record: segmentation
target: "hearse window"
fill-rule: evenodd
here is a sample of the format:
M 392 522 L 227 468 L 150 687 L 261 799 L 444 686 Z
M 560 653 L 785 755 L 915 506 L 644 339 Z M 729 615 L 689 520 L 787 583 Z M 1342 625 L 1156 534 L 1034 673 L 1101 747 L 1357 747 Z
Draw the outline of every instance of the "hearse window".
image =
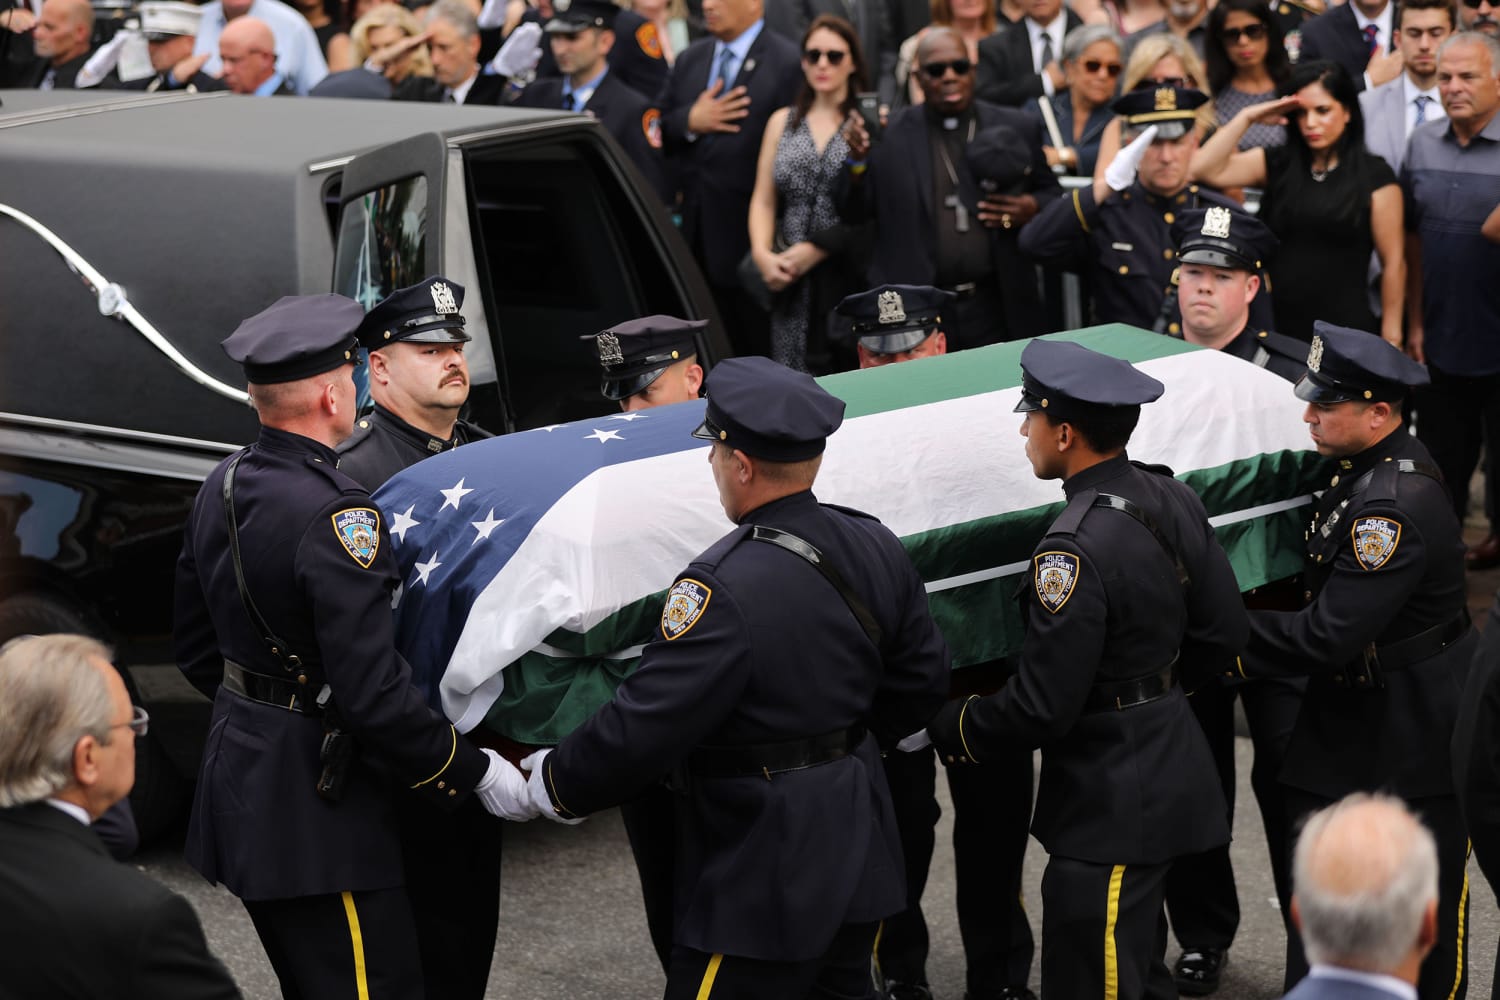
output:
M 355 299 L 368 309 L 397 289 L 414 284 L 424 277 L 428 188 L 426 177 L 418 175 L 369 192 L 349 202 L 345 209 L 337 242 L 338 252 L 334 273 L 334 290 Z
M 580 339 L 628 319 L 654 313 L 685 315 L 686 307 L 668 269 L 661 265 L 664 253 L 624 183 L 596 145 L 585 141 L 551 141 L 472 151 L 467 160 L 478 268 L 491 281 L 486 295 L 503 357 L 501 365 L 517 430 L 616 412 L 618 407 L 602 398 L 596 349 L 593 341 Z

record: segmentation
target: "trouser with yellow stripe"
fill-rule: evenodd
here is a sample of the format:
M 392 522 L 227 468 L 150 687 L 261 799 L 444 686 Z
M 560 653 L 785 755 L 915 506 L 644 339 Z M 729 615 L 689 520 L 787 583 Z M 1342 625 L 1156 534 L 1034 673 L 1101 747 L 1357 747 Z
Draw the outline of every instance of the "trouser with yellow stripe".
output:
M 1469 849 L 1467 833 L 1456 798 L 1452 796 L 1433 796 L 1406 800 L 1406 804 L 1421 820 L 1433 835 L 1437 848 L 1439 867 L 1439 888 L 1437 941 L 1421 966 L 1417 987 L 1420 1000 L 1464 1000 L 1467 988 L 1469 889 L 1466 872 Z M 1295 847 L 1295 839 L 1308 815 L 1337 800 L 1289 787 L 1287 794 L 1288 813 L 1292 818 L 1292 843 L 1288 849 L 1290 858 Z M 1288 941 L 1285 985 L 1286 991 L 1307 974 L 1308 968 L 1299 940 L 1294 934 Z
M 770 961 L 719 954 L 711 954 L 679 946 L 674 947 L 663 1000 L 811 1000 L 874 1000 L 875 992 L 869 964 L 880 924 L 876 923 L 845 924 L 821 957 L 803 961 Z
M 284 1000 L 423 1000 L 424 988 L 415 930 L 405 889 L 400 888 L 340 893 L 266 901 L 243 901 L 280 983 Z
M 1042 1000 L 1154 1000 L 1178 997 L 1164 958 L 1167 936 L 1163 902 L 1168 863 L 1149 865 L 1113 865 L 1093 863 L 1055 855 L 1049 859 L 1042 881 L 1042 929 L 1041 974 Z

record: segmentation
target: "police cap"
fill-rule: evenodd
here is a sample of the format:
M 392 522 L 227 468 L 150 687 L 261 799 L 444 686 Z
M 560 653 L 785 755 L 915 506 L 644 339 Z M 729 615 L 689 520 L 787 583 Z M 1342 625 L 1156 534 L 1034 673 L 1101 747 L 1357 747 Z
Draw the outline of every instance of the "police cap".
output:
M 896 354 L 911 350 L 927 339 L 942 323 L 942 311 L 957 298 L 953 293 L 928 286 L 898 285 L 883 285 L 876 288 L 846 297 L 834 309 L 838 315 L 847 318 L 850 331 L 869 352 L 882 355 Z
M 202 15 L 202 9 L 194 3 L 178 2 L 174 0 L 146 0 L 139 5 L 140 30 L 148 42 L 160 42 L 181 36 L 196 36 Z
M 1172 239 L 1178 247 L 1178 262 L 1206 265 L 1219 268 L 1258 271 L 1274 253 L 1280 243 L 1267 225 L 1254 216 L 1222 206 L 1212 206 L 1205 209 L 1192 209 L 1179 214 L 1171 226 Z
M 415 285 L 396 290 L 370 310 L 358 332 L 361 345 L 373 351 L 397 341 L 421 343 L 462 343 L 470 341 L 471 337 L 464 329 L 465 321 L 460 312 L 464 297 L 464 287 L 441 276 L 431 276 Z
M 826 391 L 807 374 L 792 370 L 764 356 L 725 359 L 708 376 L 705 421 L 693 433 L 693 437 L 720 442 L 751 456 L 772 461 L 794 462 L 812 458 L 824 452 L 826 440 L 841 424 L 846 404 Z
M 697 354 L 697 343 L 694 334 L 707 326 L 707 320 L 687 320 L 665 315 L 651 315 L 622 323 L 595 334 L 579 338 L 594 341 L 603 371 L 602 394 L 610 400 L 623 400 L 646 389 L 671 365 Z
M 1328 403 L 1356 400 L 1368 402 L 1402 400 L 1409 389 L 1429 384 L 1430 378 L 1426 367 L 1408 357 L 1404 352 L 1372 333 L 1334 325 L 1316 320 L 1307 360 L 1307 371 L 1294 388 L 1296 396 L 1309 402 Z
M 1028 343 L 1021 354 L 1022 394 L 1014 412 L 1040 411 L 1058 420 L 1076 419 L 1105 409 L 1136 406 L 1156 400 L 1165 391 L 1162 383 L 1138 370 L 1127 361 L 1096 352 L 1074 342 L 1039 338 Z
M 1015 130 L 1003 124 L 982 128 L 965 148 L 965 158 L 975 179 L 986 192 L 1016 193 L 1022 188 L 1032 169 L 1031 145 Z
M 543 26 L 546 33 L 572 34 L 587 28 L 612 28 L 616 16 L 620 8 L 610 0 L 553 0 L 554 16 Z
M 1120 96 L 1110 107 L 1116 114 L 1124 117 L 1126 134 L 1121 136 L 1123 142 L 1132 137 L 1127 133 L 1138 131 L 1152 124 L 1158 125 L 1157 140 L 1173 140 L 1181 137 L 1192 127 L 1197 118 L 1198 109 L 1210 100 L 1207 95 L 1196 89 L 1172 86 L 1147 84 Z
M 294 381 L 320 374 L 357 361 L 355 332 L 364 316 L 362 308 L 350 298 L 334 294 L 285 296 L 263 311 L 243 321 L 221 345 L 228 356 L 243 367 L 247 381 L 253 384 L 274 384 Z

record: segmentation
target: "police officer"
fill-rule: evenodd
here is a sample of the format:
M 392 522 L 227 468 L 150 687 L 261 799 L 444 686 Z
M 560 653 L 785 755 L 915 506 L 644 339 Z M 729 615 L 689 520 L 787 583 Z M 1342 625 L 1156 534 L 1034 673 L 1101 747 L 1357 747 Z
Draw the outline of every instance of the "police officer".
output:
M 256 442 L 226 459 L 209 475 L 194 504 L 177 569 L 175 635 L 179 667 L 215 703 L 184 851 L 192 867 L 242 898 L 287 998 L 422 997 L 422 979 L 391 803 L 400 785 L 446 808 L 458 807 L 472 791 L 495 814 L 528 817 L 521 774 L 492 751 L 475 749 L 425 703 L 394 647 L 390 595 L 399 582 L 383 517 L 361 486 L 338 470 L 334 447 L 354 426 L 356 338 L 364 310 L 342 295 L 289 296 L 247 320 L 223 343 L 227 354 L 242 365 L 262 428 Z
M 525 88 L 515 102 L 521 106 L 585 112 L 598 119 L 664 201 L 668 195 L 664 173 L 659 109 L 645 96 L 623 83 L 608 59 L 616 43 L 614 25 L 621 9 L 610 0 L 574 0 L 564 8 L 554 3 L 555 14 L 544 26 L 560 75 L 539 77 Z
M 471 339 L 461 313 L 464 287 L 441 276 L 432 276 L 415 285 L 395 291 L 369 312 L 356 333 L 361 345 L 369 351 L 369 385 L 374 404 L 372 411 L 358 420 L 353 434 L 338 446 L 340 469 L 372 492 L 399 471 L 424 458 L 492 435 L 458 416 L 470 394 L 465 346 Z
M 628 321 L 581 339 L 594 341 L 602 371 L 601 391 L 605 398 L 617 402 L 623 412 L 629 412 L 698 398 L 705 373 L 698 361 L 698 343 L 707 320 L 688 320 L 657 314 Z
M 1022 878 L 1033 786 L 1032 753 L 1021 749 L 1001 756 L 984 769 L 948 769 L 947 778 L 954 809 L 954 855 L 960 890 L 957 900 L 958 920 L 966 958 L 966 984 L 969 1000 L 1024 1000 L 1031 995 L 1027 986 L 1035 946 L 1022 900 Z M 907 910 L 884 921 L 877 957 L 888 1000 L 930 1000 L 926 969 L 930 936 L 921 904 L 935 845 L 935 824 L 941 812 L 935 797 L 935 756 L 929 751 L 887 754 L 884 761 L 904 853 L 907 884 Z M 861 369 L 945 354 L 944 310 L 952 305 L 953 294 L 928 286 L 885 285 L 847 297 L 834 310 L 855 340 Z M 1010 675 L 1002 661 L 966 665 L 953 674 L 949 696 L 994 692 Z
M 1174 246 L 1169 229 L 1180 214 L 1195 208 L 1222 206 L 1238 212 L 1240 207 L 1225 197 L 1189 182 L 1189 165 L 1200 140 L 1196 126 L 1198 110 L 1209 97 L 1194 89 L 1162 86 L 1135 90 L 1117 99 L 1111 108 L 1124 118 L 1120 141 L 1126 144 L 1108 166 L 1097 170 L 1091 187 L 1076 189 L 1047 207 L 1020 233 L 1020 249 L 1031 256 L 1080 272 L 1089 284 L 1096 322 L 1121 322 L 1180 336 Z M 1269 295 L 1257 297 L 1252 314 L 1258 329 L 1271 327 Z
M 1278 240 L 1258 218 L 1215 206 L 1180 213 L 1171 229 L 1178 251 L 1183 339 L 1247 360 L 1294 383 L 1305 370 L 1305 343 L 1252 325 L 1248 309 L 1262 286 L 1261 267 L 1275 252 Z M 1251 780 L 1265 829 L 1273 878 L 1284 921 L 1290 914 L 1290 878 L 1286 846 L 1289 832 L 1278 778 L 1305 684 L 1300 678 L 1268 678 L 1199 688 L 1189 701 L 1213 752 L 1231 819 L 1235 792 L 1235 698 L 1242 703 L 1255 749 Z M 1216 992 L 1239 921 L 1240 911 L 1228 846 L 1176 861 L 1167 879 L 1166 898 L 1172 929 L 1183 949 L 1172 970 L 1180 992 L 1195 996 Z M 1270 607 L 1291 592 L 1290 584 L 1259 589 L 1251 600 Z
M 725 512 L 739 526 L 692 562 L 670 588 L 657 634 L 613 700 L 557 747 L 530 757 L 532 801 L 548 816 L 579 817 L 620 802 L 675 767 L 680 858 L 675 937 L 665 997 L 763 998 L 817 995 L 871 997 L 870 957 L 880 919 L 902 909 L 901 848 L 878 753 L 922 726 L 942 702 L 948 683 L 947 649 L 931 618 L 922 582 L 896 537 L 871 516 L 820 504 L 811 491 L 827 438 L 841 423 L 844 405 L 810 379 L 760 356 L 724 361 L 710 373 L 705 421 L 694 434 L 712 441 L 710 464 Z
M 100 83 L 102 89 L 142 90 L 149 92 L 180 90 L 190 93 L 219 91 L 227 89 L 223 81 L 202 71 L 202 67 L 209 57 L 207 53 L 194 55 L 193 51 L 202 11 L 197 5 L 176 0 L 147 0 L 139 5 L 140 32 L 145 39 L 154 75 L 122 82 L 117 67 L 110 70 Z
M 1337 461 L 1309 528 L 1304 608 L 1295 612 L 1256 611 L 1239 673 L 1248 676 L 1302 675 L 1310 678 L 1281 773 L 1294 830 L 1298 819 L 1353 791 L 1388 790 L 1407 801 L 1434 833 L 1440 853 L 1439 941 L 1422 965 L 1418 988 L 1421 998 L 1463 996 L 1466 977 L 1466 837 L 1454 793 L 1449 744 L 1476 639 L 1467 614 L 1461 529 L 1428 450 L 1404 427 L 1404 401 L 1411 389 L 1428 384 L 1426 368 L 1375 335 L 1318 321 L 1297 396 L 1308 403 L 1305 415 L 1316 451 Z M 1299 941 L 1294 934 L 1288 939 L 1287 988 L 1307 972 Z
M 1027 625 L 1016 677 L 993 695 L 949 703 L 928 728 L 945 763 L 985 765 L 1004 752 L 1043 747 L 1043 770 L 1032 830 L 1051 855 L 1043 880 L 1042 995 L 1080 997 L 1115 995 L 1124 998 L 1176 996 L 1167 967 L 1161 914 L 1165 877 L 1174 859 L 1228 843 L 1229 829 L 1211 754 L 1178 681 L 1178 674 L 1217 670 L 1241 648 L 1247 626 L 1234 575 L 1196 495 L 1162 468 L 1131 463 L 1124 451 L 1143 404 L 1159 397 L 1164 386 L 1127 364 L 1070 342 L 1035 340 L 1022 351 L 1022 432 L 1035 476 L 1062 480 L 1067 506 L 1038 545 L 1022 591 Z
M 461 311 L 465 289 L 444 277 L 436 276 L 394 292 L 368 312 L 355 335 L 368 351 L 373 411 L 358 420 L 353 434 L 338 446 L 339 470 L 373 492 L 399 470 L 434 454 L 492 435 L 458 416 L 470 392 L 465 347 L 470 340 Z M 407 889 L 411 902 L 427 997 L 482 998 L 486 989 L 498 924 L 502 825 L 475 800 L 438 815 L 417 796 L 400 796 L 396 803 Z

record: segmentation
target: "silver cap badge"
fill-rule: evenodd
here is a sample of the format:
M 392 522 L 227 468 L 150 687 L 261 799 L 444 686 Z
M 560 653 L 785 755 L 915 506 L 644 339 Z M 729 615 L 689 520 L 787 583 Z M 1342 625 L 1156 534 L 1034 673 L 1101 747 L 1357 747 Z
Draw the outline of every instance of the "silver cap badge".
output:
M 889 290 L 878 294 L 878 324 L 885 325 L 905 322 L 907 318 L 904 308 L 904 304 L 899 293 L 893 290 Z
M 438 314 L 443 315 L 457 313 L 458 309 L 454 296 L 449 286 L 443 282 L 436 282 L 431 286 L 430 291 L 433 302 L 434 308 Z
M 607 332 L 596 335 L 596 345 L 600 363 L 604 365 L 617 365 L 622 364 L 624 360 L 619 341 L 616 335 Z
M 1205 214 L 1201 234 L 1211 238 L 1228 239 L 1230 235 L 1230 229 L 1232 214 L 1228 208 L 1216 206 L 1208 209 Z
M 1320 336 L 1315 335 L 1312 340 L 1307 360 L 1307 368 L 1312 372 L 1316 373 L 1320 371 L 1324 348 L 1323 342 Z

